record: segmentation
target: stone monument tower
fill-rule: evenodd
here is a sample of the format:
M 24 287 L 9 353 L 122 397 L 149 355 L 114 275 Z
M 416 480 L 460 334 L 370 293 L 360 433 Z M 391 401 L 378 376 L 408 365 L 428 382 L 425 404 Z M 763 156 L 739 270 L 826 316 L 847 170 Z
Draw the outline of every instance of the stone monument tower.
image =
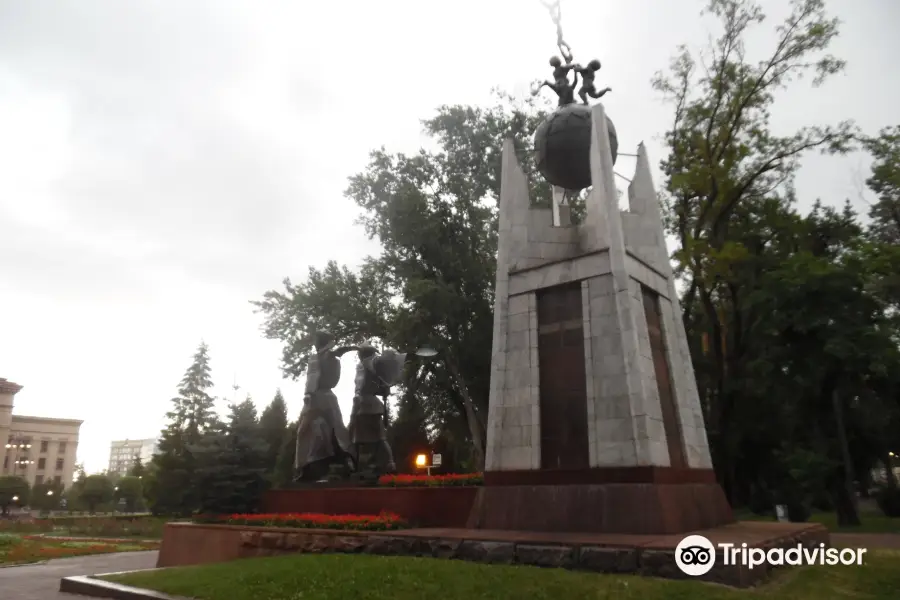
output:
M 646 150 L 639 146 L 635 173 L 628 190 L 629 210 L 619 211 L 613 171 L 615 137 L 603 106 L 569 105 L 559 108 L 581 118 L 590 137 L 582 140 L 592 188 L 586 202 L 586 217 L 580 226 L 571 225 L 559 201 L 564 191 L 556 188 L 552 208 L 532 207 L 526 179 L 509 140 L 503 148 L 491 382 L 484 486 L 471 525 L 488 529 L 649 534 L 684 532 L 733 522 L 730 508 L 712 470 L 706 432 Z M 549 144 L 576 143 L 576 134 Z M 547 146 L 548 140 L 536 140 L 536 146 Z M 553 173 L 544 173 L 553 184 Z

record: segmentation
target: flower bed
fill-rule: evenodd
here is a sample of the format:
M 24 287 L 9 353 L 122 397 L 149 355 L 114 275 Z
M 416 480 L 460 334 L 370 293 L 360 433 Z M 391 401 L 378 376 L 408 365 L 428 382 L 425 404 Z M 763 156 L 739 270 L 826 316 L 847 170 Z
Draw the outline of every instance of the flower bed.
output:
M 464 473 L 462 474 L 428 475 L 385 475 L 379 478 L 378 485 L 386 487 L 438 487 L 461 486 L 479 486 L 483 484 L 483 473 Z
M 83 539 L 75 540 L 53 539 L 40 536 L 23 536 L 13 540 L 5 539 L 8 543 L 0 544 L 0 564 L 10 564 L 27 563 L 57 558 L 131 551 L 154 550 L 159 548 L 159 542 L 143 542 L 115 540 Z
M 315 513 L 259 514 L 237 514 L 219 517 L 208 517 L 195 519 L 198 521 L 234 525 L 242 525 L 320 529 L 335 529 L 369 531 L 394 530 L 408 527 L 407 522 L 397 515 L 387 512 L 383 512 L 378 515 L 330 515 Z

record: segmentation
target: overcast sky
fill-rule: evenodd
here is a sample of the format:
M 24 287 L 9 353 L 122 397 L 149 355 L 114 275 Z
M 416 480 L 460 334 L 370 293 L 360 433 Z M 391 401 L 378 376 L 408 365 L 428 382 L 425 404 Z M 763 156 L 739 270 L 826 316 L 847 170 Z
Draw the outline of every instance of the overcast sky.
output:
M 532 80 L 549 76 L 545 62 L 555 51 L 555 31 L 539 0 L 260 2 L 147 0 L 67 1 L 0 0 L 0 375 L 25 386 L 16 399 L 16 413 L 84 419 L 78 456 L 90 472 L 105 468 L 110 440 L 157 436 L 174 390 L 201 338 L 210 345 L 216 394 L 231 399 L 234 381 L 262 407 L 281 386 L 294 419 L 301 406 L 302 384 L 281 380 L 279 344 L 263 339 L 249 301 L 331 259 L 353 264 L 376 248 L 353 223 L 358 210 L 342 196 L 347 178 L 362 169 L 372 148 L 413 152 L 423 143 L 419 121 L 443 103 L 487 104 L 493 85 L 524 96 Z M 604 65 L 597 82 L 614 90 L 603 99 L 626 151 L 645 140 L 655 165 L 661 157 L 660 137 L 672 115 L 649 86 L 653 72 L 665 67 L 677 44 L 701 45 L 710 25 L 698 17 L 703 0 L 636 0 L 612 2 L 566 0 L 562 11 L 566 37 L 579 59 L 600 58 Z M 803 85 L 780 97 L 772 116 L 777 131 L 852 117 L 868 133 L 900 121 L 900 81 L 895 60 L 900 54 L 900 4 L 893 0 L 829 0 L 830 11 L 846 22 L 832 52 L 848 61 L 847 72 L 815 92 Z M 868 160 L 859 155 L 843 158 L 807 158 L 797 186 L 806 207 L 817 197 L 835 205 L 849 197 L 863 208 L 858 184 L 868 171 Z M 351 400 L 353 357 L 345 358 L 345 377 L 337 391 L 347 418 Z M 762 2 L 771 20 L 784 15 L 783 0 Z M 753 39 L 755 48 L 771 42 L 771 22 Z M 617 169 L 627 174 L 634 167 L 623 162 Z

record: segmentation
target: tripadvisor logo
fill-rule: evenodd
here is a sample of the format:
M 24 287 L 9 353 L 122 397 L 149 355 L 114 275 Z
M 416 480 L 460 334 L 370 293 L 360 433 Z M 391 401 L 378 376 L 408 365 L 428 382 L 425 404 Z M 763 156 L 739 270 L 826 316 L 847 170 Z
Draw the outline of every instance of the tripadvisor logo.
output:
M 750 569 L 766 564 L 773 566 L 826 565 L 830 566 L 843 565 L 863 565 L 863 556 L 867 550 L 859 548 L 829 548 L 822 544 L 817 547 L 805 547 L 801 544 L 786 548 L 751 548 L 746 544 L 720 543 L 714 546 L 710 540 L 701 535 L 689 535 L 679 542 L 675 550 L 676 564 L 683 573 L 690 576 L 700 576 L 709 572 L 715 566 L 718 551 L 724 566 L 743 565 Z

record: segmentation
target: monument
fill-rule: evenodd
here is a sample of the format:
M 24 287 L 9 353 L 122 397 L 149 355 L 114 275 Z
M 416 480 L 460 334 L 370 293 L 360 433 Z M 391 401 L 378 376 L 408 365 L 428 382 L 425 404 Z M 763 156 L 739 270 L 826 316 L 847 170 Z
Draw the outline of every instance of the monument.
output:
M 294 467 L 296 480 L 305 483 L 318 483 L 346 479 L 376 481 L 380 475 L 396 472 L 392 450 L 386 439 L 387 399 L 393 386 L 401 380 L 404 366 L 408 361 L 436 356 L 435 350 L 425 347 L 410 353 L 399 353 L 391 349 L 380 352 L 371 345 L 335 347 L 335 338 L 330 332 L 316 331 L 312 337 L 316 353 L 310 358 L 303 405 L 298 424 Z M 349 351 L 356 351 L 359 359 L 355 381 L 355 391 L 349 426 L 345 426 L 337 397 L 333 391 L 341 376 L 340 358 Z
M 657 198 L 644 145 L 638 146 L 635 171 L 628 190 L 629 210 L 619 210 L 613 167 L 617 154 L 618 138 L 602 104 L 577 104 L 565 74 L 548 85 L 559 95 L 561 105 L 536 132 L 537 167 L 554 188 L 552 208 L 532 206 L 527 179 L 508 140 L 503 146 L 491 380 L 484 488 L 473 512 L 473 525 L 482 529 L 641 534 L 679 533 L 722 525 L 734 521 L 730 507 L 715 477 Z M 565 209 L 567 195 L 590 186 L 584 222 L 573 226 Z M 590 85 L 580 99 L 599 96 L 592 83 L 599 62 L 592 61 Z M 558 34 L 559 49 L 578 77 L 571 53 Z
M 300 481 L 312 482 L 320 480 L 328 475 L 335 466 L 351 472 L 355 467 L 352 460 L 350 435 L 344 423 L 339 404 L 333 389 L 340 380 L 341 372 L 340 357 L 350 351 L 359 349 L 353 346 L 335 348 L 334 336 L 327 331 L 318 331 L 313 335 L 316 353 L 309 360 L 303 405 L 298 424 L 294 468 Z

